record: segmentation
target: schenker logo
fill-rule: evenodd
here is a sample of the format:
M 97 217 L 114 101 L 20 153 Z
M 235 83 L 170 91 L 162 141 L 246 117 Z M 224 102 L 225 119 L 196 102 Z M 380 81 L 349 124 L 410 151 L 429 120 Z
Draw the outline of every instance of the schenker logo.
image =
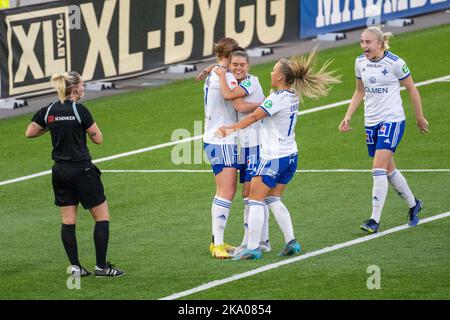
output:
M 53 119 L 56 121 L 74 121 L 76 120 L 75 116 L 58 116 Z
M 70 35 L 68 26 L 69 10 L 68 6 L 49 9 L 31 12 L 27 12 L 6 16 L 8 49 L 9 95 L 14 95 L 32 91 L 42 90 L 50 87 L 49 79 L 51 75 L 62 70 L 70 70 Z

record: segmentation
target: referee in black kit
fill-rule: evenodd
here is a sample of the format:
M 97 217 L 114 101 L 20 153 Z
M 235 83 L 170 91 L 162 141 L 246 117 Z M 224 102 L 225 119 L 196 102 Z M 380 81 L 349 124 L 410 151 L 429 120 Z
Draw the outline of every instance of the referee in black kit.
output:
M 88 109 L 83 105 L 77 102 L 84 94 L 84 82 L 76 71 L 54 74 L 51 80 L 58 93 L 59 100 L 42 109 L 35 114 L 26 131 L 26 138 L 38 137 L 50 130 L 53 148 L 52 157 L 55 163 L 52 169 L 52 182 L 55 198 L 55 204 L 60 207 L 62 218 L 61 237 L 65 250 L 70 261 L 72 274 L 82 276 L 88 276 L 92 274 L 79 263 L 75 229 L 77 212 L 79 201 L 85 209 L 89 209 L 96 222 L 94 230 L 94 239 L 96 254 L 95 277 L 118 277 L 124 275 L 124 271 L 119 270 L 106 260 L 109 232 L 109 222 L 110 218 L 103 185 L 100 178 L 101 172 L 91 161 L 91 157 L 86 142 L 86 132 L 94 144 L 101 144 L 103 140 L 102 134 Z

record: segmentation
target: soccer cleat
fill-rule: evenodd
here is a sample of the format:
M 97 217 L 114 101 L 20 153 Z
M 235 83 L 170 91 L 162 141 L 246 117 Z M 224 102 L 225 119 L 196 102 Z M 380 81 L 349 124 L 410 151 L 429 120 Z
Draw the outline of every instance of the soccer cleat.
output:
M 238 260 L 257 259 L 261 259 L 262 257 L 262 252 L 260 248 L 255 248 L 257 249 L 249 250 L 251 249 L 246 249 L 240 254 L 234 257 L 233 260 Z
M 296 239 L 293 239 L 286 244 L 283 249 L 278 255 L 279 256 L 290 256 L 301 252 L 301 246 L 297 241 Z
M 97 265 L 95 268 L 95 276 L 98 277 L 119 277 L 125 275 L 125 272 L 116 268 L 115 267 L 114 265 L 109 262 L 107 262 L 105 268 L 99 268 Z
M 234 254 L 233 253 L 235 250 L 237 248 L 225 242 L 224 243 L 224 247 L 226 251 L 230 254 Z
M 409 216 L 409 221 L 408 225 L 414 227 L 412 226 L 417 226 L 417 225 L 419 222 L 419 217 L 418 215 L 421 210 L 423 207 L 423 203 L 421 200 L 417 199 L 415 199 L 416 201 L 416 205 L 412 208 L 409 209 L 408 218 Z
M 234 250 L 233 255 L 236 256 L 240 255 L 247 247 L 247 245 L 246 244 L 242 244 Z
M 223 245 L 225 249 L 229 254 L 233 254 L 236 248 L 237 247 L 232 246 L 225 242 Z M 215 246 L 213 242 L 211 242 L 209 248 L 210 253 L 212 253 Z
M 229 254 L 225 248 L 225 245 L 216 245 L 218 246 L 214 246 L 211 253 L 212 255 L 212 257 L 219 259 L 228 259 L 233 257 L 230 253 Z
M 266 241 L 261 241 L 259 244 L 259 248 L 262 250 L 260 251 L 266 252 L 270 252 L 271 250 L 271 246 L 268 238 Z
M 378 231 L 380 224 L 378 223 L 373 219 L 370 219 L 366 221 L 361 225 L 360 229 L 369 233 L 375 233 Z
M 84 267 L 75 265 L 71 265 L 70 267 L 70 271 L 73 276 L 78 277 L 86 277 L 91 275 L 92 273 L 86 269 Z

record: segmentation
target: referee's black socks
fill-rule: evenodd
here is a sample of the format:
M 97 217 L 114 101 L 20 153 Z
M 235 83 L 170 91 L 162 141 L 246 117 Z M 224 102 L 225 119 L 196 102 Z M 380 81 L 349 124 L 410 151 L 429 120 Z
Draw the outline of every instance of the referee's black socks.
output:
M 63 224 L 61 226 L 61 238 L 67 255 L 69 259 L 71 264 L 74 265 L 81 266 L 79 260 L 78 255 L 76 235 L 75 230 L 76 226 L 75 224 L 71 225 Z
M 94 230 L 94 240 L 96 252 L 96 263 L 97 267 L 104 269 L 106 265 L 106 257 L 108 244 L 109 234 L 109 221 L 100 221 L 96 222 Z

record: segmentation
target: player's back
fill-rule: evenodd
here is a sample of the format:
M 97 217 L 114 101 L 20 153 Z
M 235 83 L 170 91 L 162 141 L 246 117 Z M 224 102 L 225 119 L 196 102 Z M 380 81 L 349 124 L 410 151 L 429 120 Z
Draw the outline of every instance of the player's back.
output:
M 225 126 L 229 126 L 237 122 L 237 114 L 231 102 L 225 100 L 221 92 L 220 85 L 220 79 L 213 69 L 205 81 L 204 90 L 205 122 L 205 127 L 204 142 L 211 144 L 237 144 L 237 135 L 233 134 L 224 139 L 214 137 L 215 131 L 220 127 Z M 233 88 L 237 86 L 237 82 L 234 76 L 229 72 L 227 72 L 226 77 L 227 83 L 230 88 Z
M 298 151 L 295 139 L 295 128 L 297 120 L 297 114 L 299 107 L 299 97 L 294 92 L 286 90 L 281 90 L 270 94 L 261 107 L 266 112 L 267 117 L 263 119 L 261 131 L 261 157 L 267 159 L 273 159 L 288 156 Z

